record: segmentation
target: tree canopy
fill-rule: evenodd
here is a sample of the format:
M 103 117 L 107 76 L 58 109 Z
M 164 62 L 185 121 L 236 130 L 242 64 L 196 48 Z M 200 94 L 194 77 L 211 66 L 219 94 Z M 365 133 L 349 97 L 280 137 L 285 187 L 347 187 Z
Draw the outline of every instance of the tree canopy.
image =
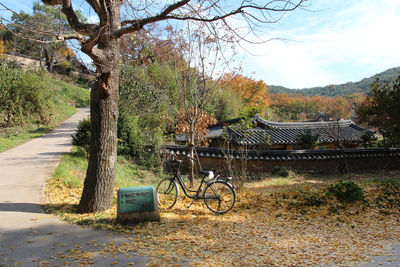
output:
M 257 81 L 251 78 L 244 76 L 240 74 L 236 75 L 232 74 L 226 74 L 223 78 L 225 84 L 226 82 L 226 87 L 233 91 L 241 96 L 248 105 L 263 107 L 269 107 L 269 102 L 268 87 L 263 80 Z
M 358 107 L 358 113 L 363 121 L 369 126 L 377 128 L 382 135 L 385 146 L 399 146 L 400 144 L 400 74 L 395 80 L 390 82 L 377 80 L 373 85 L 370 93 L 366 100 Z

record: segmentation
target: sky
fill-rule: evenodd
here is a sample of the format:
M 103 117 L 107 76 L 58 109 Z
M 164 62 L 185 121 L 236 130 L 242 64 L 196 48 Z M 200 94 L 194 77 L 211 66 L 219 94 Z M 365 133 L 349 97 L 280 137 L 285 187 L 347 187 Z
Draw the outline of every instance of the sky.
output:
M 358 81 L 387 69 L 400 66 L 400 36 L 398 28 L 400 24 L 400 0 L 352 0 L 312 0 L 306 9 L 299 9 L 284 15 L 278 23 L 269 24 L 257 34 L 264 40 L 275 39 L 258 45 L 243 42 L 242 47 L 238 49 L 244 75 L 263 81 L 267 84 L 274 85 L 280 85 L 291 88 L 302 88 Z M 4 4 L 14 10 L 23 10 L 27 12 L 31 10 L 33 1 L 0 0 Z
M 306 10 L 297 10 L 287 14 L 276 24 L 271 24 L 262 35 L 267 40 L 271 38 L 281 38 L 285 40 L 274 40 L 261 45 L 245 45 L 247 51 L 251 51 L 251 55 L 247 56 L 243 63 L 243 68 L 246 74 L 254 78 L 264 80 L 267 84 L 280 85 L 292 88 L 301 88 L 344 83 L 351 81 L 357 81 L 383 71 L 387 69 L 400 66 L 400 37 L 398 30 L 400 23 L 400 0 L 359 0 L 355 1 L 343 0 L 314 0 Z

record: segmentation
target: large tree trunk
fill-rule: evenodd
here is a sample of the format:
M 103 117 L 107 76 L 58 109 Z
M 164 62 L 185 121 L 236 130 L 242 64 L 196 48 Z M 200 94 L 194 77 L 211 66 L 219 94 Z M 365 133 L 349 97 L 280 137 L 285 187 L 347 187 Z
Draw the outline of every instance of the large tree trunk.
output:
M 45 54 L 46 64 L 47 70 L 51 73 L 53 73 L 54 59 L 54 55 L 53 53 L 48 50 L 50 49 L 45 48 L 44 50 Z
M 91 94 L 90 114 L 91 118 L 91 139 L 89 160 L 84 187 L 78 210 L 82 213 L 101 211 L 111 208 L 112 204 L 115 174 L 115 166 L 117 158 L 117 131 L 118 111 L 119 93 L 118 89 L 119 83 L 119 72 L 118 65 L 120 50 L 120 39 L 108 39 L 99 43 L 97 47 L 101 52 L 94 62 L 96 66 L 97 76 Z M 112 32 L 120 27 L 119 5 L 109 6 L 110 28 Z
M 105 210 L 111 208 L 112 204 L 115 173 L 115 167 L 117 156 L 117 131 L 118 109 L 118 69 L 114 68 L 109 75 L 100 75 L 97 79 L 91 93 L 91 100 L 90 111 L 91 119 L 91 140 L 89 162 L 81 200 L 79 204 L 79 212 L 83 213 L 99 211 Z M 111 94 L 106 94 L 109 89 Z M 108 88 L 104 88 L 106 84 Z

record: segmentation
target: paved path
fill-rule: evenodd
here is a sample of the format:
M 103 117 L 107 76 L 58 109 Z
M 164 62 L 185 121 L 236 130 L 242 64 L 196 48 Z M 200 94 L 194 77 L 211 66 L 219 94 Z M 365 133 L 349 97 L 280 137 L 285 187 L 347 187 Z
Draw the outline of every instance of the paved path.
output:
M 120 253 L 114 257 L 104 256 L 97 252 L 101 251 L 102 245 L 112 242 L 116 244 L 127 241 L 124 237 L 101 231 L 95 231 L 89 228 L 85 229 L 74 225 L 70 225 L 42 212 L 41 204 L 43 200 L 43 190 L 46 180 L 52 175 L 62 156 L 71 150 L 71 135 L 76 128 L 78 121 L 87 116 L 89 112 L 88 108 L 83 108 L 53 131 L 46 135 L 4 152 L 0 154 L 0 266 L 37 266 L 41 264 L 45 266 L 64 266 L 68 264 L 75 266 L 82 262 L 82 257 L 77 258 L 64 258 L 67 252 L 87 251 L 95 266 L 109 266 L 113 264 L 117 266 L 126 266 L 133 262 L 135 266 L 141 266 L 145 262 L 145 258 L 138 256 Z

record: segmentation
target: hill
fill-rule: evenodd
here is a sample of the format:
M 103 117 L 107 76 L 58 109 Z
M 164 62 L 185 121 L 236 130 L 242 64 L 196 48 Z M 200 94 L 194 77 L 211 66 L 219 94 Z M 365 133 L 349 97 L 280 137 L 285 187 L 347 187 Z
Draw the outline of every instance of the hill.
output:
M 291 95 L 300 94 L 306 96 L 313 96 L 317 95 L 334 97 L 337 96 L 344 96 L 349 94 L 362 92 L 367 93 L 370 91 L 372 83 L 378 78 L 381 80 L 394 80 L 398 76 L 400 71 L 400 67 L 395 67 L 397 68 L 392 68 L 380 73 L 374 75 L 368 78 L 365 78 L 360 81 L 356 82 L 349 82 L 344 84 L 336 85 L 330 85 L 323 87 L 317 87 L 301 89 L 290 89 L 282 86 L 278 86 L 272 85 L 268 86 L 270 93 L 285 93 Z
M 25 71 L 14 64 L 3 59 L 0 59 L 0 135 L 7 128 L 20 127 L 26 125 L 51 128 L 75 112 L 74 106 L 85 106 L 89 104 L 89 91 L 79 86 L 52 78 L 50 74 L 42 72 Z

